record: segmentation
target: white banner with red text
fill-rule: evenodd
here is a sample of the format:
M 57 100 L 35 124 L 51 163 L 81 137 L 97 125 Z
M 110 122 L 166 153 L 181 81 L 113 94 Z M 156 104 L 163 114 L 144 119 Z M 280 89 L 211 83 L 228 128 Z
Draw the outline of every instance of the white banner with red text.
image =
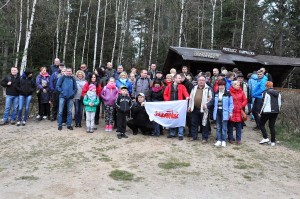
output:
M 159 124 L 163 126 L 163 127 L 172 128 L 185 126 L 186 122 L 187 106 L 187 100 L 177 100 L 175 101 L 171 101 L 151 102 L 145 102 L 145 108 L 148 115 L 149 115 L 150 121 L 154 121 Z

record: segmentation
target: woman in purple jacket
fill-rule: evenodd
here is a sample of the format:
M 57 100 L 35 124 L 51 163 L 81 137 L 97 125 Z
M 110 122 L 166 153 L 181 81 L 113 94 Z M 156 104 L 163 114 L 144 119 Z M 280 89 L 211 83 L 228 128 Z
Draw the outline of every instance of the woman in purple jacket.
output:
M 111 77 L 108 82 L 106 86 L 103 89 L 101 93 L 101 97 L 105 106 L 105 131 L 112 131 L 113 127 L 113 119 L 114 103 L 118 95 L 118 89 L 116 86 L 115 79 L 112 77 Z

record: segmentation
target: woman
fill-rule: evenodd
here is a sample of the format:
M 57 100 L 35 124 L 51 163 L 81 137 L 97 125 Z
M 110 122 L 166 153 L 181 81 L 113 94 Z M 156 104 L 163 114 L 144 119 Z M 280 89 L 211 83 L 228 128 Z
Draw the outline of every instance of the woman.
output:
M 40 73 L 37 77 L 36 80 L 36 84 L 38 91 L 40 95 L 40 101 L 39 101 L 41 109 L 39 114 L 40 116 L 39 121 L 41 121 L 43 119 L 47 119 L 48 116 L 50 116 L 50 77 L 45 66 L 40 68 Z
M 96 96 L 100 98 L 100 96 L 102 88 L 100 84 L 97 80 L 97 75 L 94 73 L 93 73 L 88 81 L 84 86 L 82 89 L 82 95 L 81 93 L 82 98 L 84 97 L 89 90 L 89 86 L 90 84 L 94 84 L 96 87 Z M 97 118 L 95 115 L 95 125 L 96 125 L 100 124 L 99 123 L 99 114 Z M 96 129 L 97 129 L 96 126 L 93 128 Z
M 167 74 L 166 77 L 166 78 L 163 83 L 164 83 L 165 88 L 166 87 L 171 84 L 173 83 L 173 76 L 171 74 Z
M 18 119 L 17 126 L 20 126 L 22 122 L 22 125 L 25 126 L 28 118 L 30 103 L 31 103 L 32 95 L 35 89 L 35 84 L 32 75 L 32 70 L 28 68 L 27 68 L 23 74 L 20 79 L 20 83 L 18 88 L 19 92 L 19 100 L 18 115 Z M 25 103 L 25 110 L 24 114 L 23 123 L 22 121 L 22 117 L 23 107 Z
M 119 76 L 119 79 L 116 80 L 116 85 L 119 90 L 122 90 L 120 89 L 122 86 L 126 86 L 128 90 L 129 94 L 130 97 L 132 93 L 132 87 L 131 83 L 128 78 L 128 76 L 126 72 L 121 72 Z
M 275 133 L 276 135 L 275 128 L 275 124 L 279 111 L 280 113 L 281 105 L 281 96 L 279 92 L 273 89 L 273 84 L 271 81 L 267 81 L 266 84 L 266 91 L 264 91 L 263 96 L 263 106 L 260 113 L 261 115 L 260 124 L 260 128 L 262 132 L 263 136 L 263 138 L 260 144 L 268 143 L 270 141 L 269 140 L 265 126 L 266 123 L 269 119 L 269 125 L 271 136 L 271 146 L 275 146 Z
M 231 115 L 229 124 L 228 133 L 229 141 L 232 145 L 233 143 L 233 127 L 236 127 L 236 140 L 238 145 L 241 144 L 242 126 L 242 121 L 243 123 L 241 112 L 242 114 L 242 110 L 247 104 L 247 99 L 243 91 L 240 86 L 240 84 L 238 81 L 234 81 L 233 80 L 232 85 L 229 90 L 230 90 L 230 93 L 233 99 L 233 105 L 234 105 L 232 117 Z
M 219 146 L 226 147 L 226 144 L 227 126 L 229 118 L 232 117 L 233 107 L 233 102 L 232 97 L 229 92 L 228 93 L 225 89 L 226 82 L 223 80 L 219 80 L 217 81 L 218 87 L 218 91 L 215 93 L 214 100 L 211 100 L 209 105 L 210 107 L 213 103 L 214 105 L 213 114 L 213 118 L 216 122 L 217 131 L 216 133 L 217 137 L 217 141 L 214 146 Z
M 82 119 L 83 103 L 83 101 L 81 97 L 82 89 L 84 85 L 85 85 L 87 81 L 85 79 L 85 74 L 83 71 L 79 70 L 76 73 L 75 77 L 77 86 L 77 92 L 74 97 L 75 116 L 75 127 L 79 127 L 80 128 L 82 127 L 81 123 Z

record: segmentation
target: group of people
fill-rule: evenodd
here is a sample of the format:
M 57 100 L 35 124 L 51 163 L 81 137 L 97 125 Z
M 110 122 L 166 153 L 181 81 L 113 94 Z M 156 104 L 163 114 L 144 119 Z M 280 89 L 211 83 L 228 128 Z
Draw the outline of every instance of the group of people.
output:
M 187 66 L 183 66 L 180 72 L 172 68 L 164 78 L 162 72 L 157 70 L 155 64 L 151 64 L 150 70 L 142 69 L 138 75 L 136 68 L 132 68 L 128 76 L 122 65 L 118 65 L 116 71 L 109 61 L 106 66 L 101 66 L 90 73 L 86 64 L 82 64 L 73 76 L 72 68 L 66 68 L 57 57 L 49 69 L 41 67 L 40 72 L 34 80 L 32 69 L 28 68 L 19 75 L 17 67 L 11 67 L 11 73 L 2 80 L 1 84 L 6 90 L 6 96 L 4 114 L 0 125 L 10 124 L 19 126 L 27 123 L 31 101 L 33 93 L 37 94 L 39 107 L 38 120 L 48 119 L 52 121 L 57 120 L 58 130 L 62 130 L 64 123 L 69 130 L 73 130 L 73 104 L 75 109 L 74 113 L 75 127 L 81 129 L 84 115 L 87 133 L 93 133 L 99 124 L 100 116 L 105 120 L 104 131 L 111 131 L 115 128 L 119 139 L 128 137 L 126 133 L 126 125 L 132 130 L 134 136 L 140 131 L 145 135 L 160 136 L 164 127 L 155 122 L 150 120 L 145 108 L 145 102 L 171 101 L 178 100 L 188 100 L 188 107 L 186 121 L 188 131 L 187 135 L 192 142 L 198 140 L 199 128 L 202 135 L 201 139 L 203 144 L 208 142 L 209 135 L 211 131 L 211 122 L 216 124 L 216 146 L 226 147 L 226 142 L 241 144 L 244 122 L 247 118 L 245 112 L 255 120 L 256 124 L 255 130 L 261 130 L 263 135 L 262 144 L 270 142 L 271 146 L 275 146 L 275 124 L 281 105 L 281 94 L 273 89 L 272 76 L 263 68 L 248 75 L 248 82 L 240 70 L 236 68 L 229 72 L 223 66 L 220 73 L 218 68 L 213 68 L 213 75 L 209 72 L 200 72 L 195 76 L 189 72 Z M 180 140 L 184 140 L 185 126 L 174 128 L 169 128 L 169 134 L 166 138 L 172 138 L 176 137 Z M 268 120 L 271 133 L 271 142 L 268 138 L 265 125 Z M 236 136 L 232 135 L 235 126 Z

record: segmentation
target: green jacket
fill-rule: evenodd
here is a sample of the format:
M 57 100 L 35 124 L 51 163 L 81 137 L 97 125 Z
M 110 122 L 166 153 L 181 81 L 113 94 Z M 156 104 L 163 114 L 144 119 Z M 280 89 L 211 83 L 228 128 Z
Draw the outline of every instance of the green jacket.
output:
M 85 106 L 85 110 L 88 112 L 96 112 L 96 107 L 99 105 L 100 101 L 98 95 L 94 101 L 93 101 L 85 95 L 84 100 L 83 98 L 83 103 Z M 95 104 L 92 106 L 89 105 L 90 101 L 91 102 Z

